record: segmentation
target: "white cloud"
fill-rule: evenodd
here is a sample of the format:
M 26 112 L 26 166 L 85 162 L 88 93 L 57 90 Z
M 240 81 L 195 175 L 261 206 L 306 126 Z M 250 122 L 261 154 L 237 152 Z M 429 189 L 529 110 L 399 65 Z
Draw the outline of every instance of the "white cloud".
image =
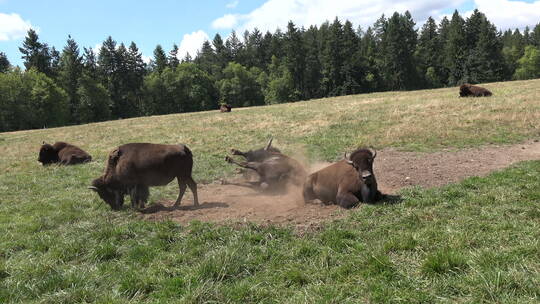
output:
M 212 27 L 216 29 L 230 29 L 235 27 L 239 20 L 238 19 L 240 15 L 236 15 L 228 14 L 217 19 L 212 22 Z
M 230 9 L 235 8 L 238 6 L 239 2 L 239 0 L 235 0 L 231 2 L 230 2 L 225 6 Z
M 531 3 L 519 1 L 497 0 L 475 0 L 475 4 L 478 9 L 487 16 L 488 20 L 489 20 L 496 25 L 498 29 L 502 30 L 518 28 L 523 28 L 528 25 L 530 26 L 534 26 L 540 22 L 540 0 L 537 0 Z
M 178 57 L 180 59 L 184 58 L 188 51 L 192 58 L 194 58 L 204 42 L 204 41 L 209 40 L 209 36 L 204 31 L 200 30 L 189 34 L 185 34 L 179 46 Z
M 33 27 L 28 20 L 23 20 L 20 15 L 14 13 L 8 14 L 0 13 L 0 41 L 6 41 L 19 39 L 24 37 L 29 29 Z
M 151 56 L 147 56 L 143 54 L 141 56 L 144 63 L 149 64 L 151 62 L 152 58 Z
M 430 16 L 438 19 L 449 12 L 458 9 L 467 3 L 469 8 L 473 5 L 483 12 L 498 28 L 517 27 L 522 27 L 526 25 L 534 25 L 539 22 L 540 0 L 535 0 L 533 4 L 519 1 L 500 0 L 376 0 L 267 0 L 263 5 L 246 14 L 225 15 L 215 20 L 212 24 L 215 29 L 234 29 L 241 33 L 246 29 L 251 30 L 256 27 L 260 30 L 264 31 L 268 30 L 273 31 L 277 28 L 285 29 L 288 21 L 291 20 L 298 26 L 320 25 L 323 21 L 332 21 L 336 16 L 341 20 L 349 19 L 355 26 L 359 25 L 365 28 L 372 25 L 383 13 L 388 17 L 396 11 L 402 13 L 406 10 L 410 11 L 415 21 L 420 25 Z M 466 17 L 470 12 L 461 12 Z

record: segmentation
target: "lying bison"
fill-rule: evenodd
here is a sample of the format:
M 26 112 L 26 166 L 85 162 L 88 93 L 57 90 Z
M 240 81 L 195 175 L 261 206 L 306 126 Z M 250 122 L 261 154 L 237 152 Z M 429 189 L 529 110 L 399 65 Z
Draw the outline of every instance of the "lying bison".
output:
M 119 209 L 123 205 L 125 193 L 131 196 L 131 205 L 143 208 L 148 199 L 150 186 L 159 186 L 168 184 L 176 177 L 179 187 L 179 194 L 174 206 L 179 206 L 188 185 L 193 194 L 194 205 L 198 206 L 197 185 L 192 178 L 193 157 L 188 147 L 184 145 L 170 145 L 143 143 L 131 143 L 120 146 L 110 153 L 104 174 L 100 177 L 94 180 L 89 188 L 97 192 L 101 198 L 115 210 Z
M 54 163 L 58 163 L 64 165 L 70 165 L 79 164 L 92 161 L 92 157 L 88 153 L 76 146 L 69 144 L 65 142 L 56 142 L 52 145 L 43 142 L 43 143 L 40 149 L 38 161 L 42 163 L 43 166 L 48 165 Z
M 317 199 L 321 200 L 324 204 L 334 203 L 339 205 L 344 208 L 350 208 L 355 206 L 361 201 L 367 203 L 373 202 L 381 198 L 382 194 L 378 191 L 376 179 L 373 170 L 373 164 L 376 154 L 367 149 L 358 149 L 349 155 L 345 155 L 344 159 L 312 174 L 308 176 L 304 184 L 303 191 L 304 201 L 307 203 Z
M 234 155 L 238 155 L 243 157 L 245 158 L 247 162 L 261 162 L 270 157 L 275 153 L 282 153 L 279 149 L 272 147 L 272 144 L 273 138 L 270 138 L 270 139 L 265 147 L 263 148 L 258 149 L 254 150 L 250 150 L 246 152 L 243 152 L 235 149 L 231 149 L 231 153 Z
M 223 184 L 226 184 L 259 188 L 263 190 L 283 190 L 287 184 L 301 185 L 304 179 L 307 174 L 302 166 L 298 161 L 283 154 L 277 149 L 271 147 L 272 140 L 271 138 L 265 148 L 256 150 L 251 150 L 247 152 L 243 152 L 233 149 L 231 150 L 233 155 L 240 155 L 246 158 L 247 162 L 238 162 L 226 155 L 225 160 L 246 169 L 252 170 L 257 173 L 258 180 L 254 182 L 240 183 L 233 183 L 224 181 Z
M 472 96 L 473 97 L 492 96 L 492 93 L 488 90 L 482 87 L 476 86 L 469 84 L 464 84 L 460 86 L 460 97 L 468 97 Z
M 231 112 L 232 108 L 233 107 L 229 104 L 222 104 L 220 107 L 220 112 Z

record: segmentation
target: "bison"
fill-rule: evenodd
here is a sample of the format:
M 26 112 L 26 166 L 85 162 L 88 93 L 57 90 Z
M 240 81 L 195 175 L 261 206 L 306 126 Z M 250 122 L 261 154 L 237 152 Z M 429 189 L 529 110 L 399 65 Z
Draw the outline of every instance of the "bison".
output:
M 355 206 L 361 201 L 368 203 L 373 202 L 381 198 L 382 194 L 378 191 L 376 179 L 373 170 L 373 162 L 376 156 L 376 151 L 373 152 L 365 148 L 354 150 L 350 155 L 346 154 L 344 159 L 314 173 L 308 176 L 303 187 L 303 196 L 306 203 L 319 199 L 325 204 L 334 203 L 344 208 L 350 208 Z
M 279 149 L 272 147 L 272 144 L 273 138 L 270 138 L 270 139 L 265 147 L 255 150 L 250 150 L 246 152 L 242 152 L 238 150 L 234 149 L 231 149 L 231 153 L 234 155 L 238 155 L 243 157 L 245 158 L 247 162 L 261 162 L 270 157 L 275 153 L 282 153 Z
M 226 156 L 225 160 L 246 169 L 252 170 L 258 174 L 258 180 L 254 182 L 240 183 L 234 183 L 223 181 L 223 184 L 225 184 L 260 188 L 263 190 L 281 190 L 289 183 L 297 185 L 301 185 L 304 179 L 307 174 L 302 166 L 298 161 L 283 154 L 277 149 L 271 147 L 272 140 L 271 138 L 265 148 L 256 150 L 251 150 L 247 152 L 243 152 L 233 149 L 231 151 L 233 155 L 240 155 L 246 158 L 247 162 L 236 162 L 233 158 Z
M 114 210 L 120 209 L 123 204 L 124 194 L 129 194 L 132 206 L 137 206 L 142 209 L 147 201 L 149 194 L 149 187 L 166 185 L 176 178 L 179 186 L 179 194 L 175 203 L 175 207 L 179 205 L 188 186 L 192 192 L 195 206 L 198 205 L 197 185 L 192 177 L 193 158 L 191 152 L 187 146 L 181 144 L 177 145 L 171 145 L 144 143 L 131 143 L 120 146 L 112 151 L 109 155 L 104 174 L 100 177 L 93 180 L 89 189 L 94 190 Z
M 74 145 L 69 144 L 65 142 L 56 142 L 52 145 L 43 142 L 43 143 L 40 149 L 38 161 L 42 163 L 43 166 L 48 165 L 54 163 L 58 163 L 64 165 L 71 165 L 84 163 L 92 161 L 92 157 L 86 152 L 78 147 Z
M 471 96 L 473 97 L 492 96 L 492 92 L 482 87 L 476 86 L 467 83 L 460 86 L 460 97 L 467 97 Z
M 221 104 L 220 107 L 220 112 L 231 112 L 232 108 L 233 107 L 229 104 Z

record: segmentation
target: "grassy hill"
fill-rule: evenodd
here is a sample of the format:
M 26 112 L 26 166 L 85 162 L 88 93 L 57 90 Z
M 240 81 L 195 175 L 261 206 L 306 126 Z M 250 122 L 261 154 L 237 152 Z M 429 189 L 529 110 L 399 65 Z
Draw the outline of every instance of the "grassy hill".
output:
M 144 222 L 130 209 L 114 213 L 86 188 L 90 181 L 101 174 L 107 153 L 120 144 L 139 141 L 188 144 L 195 156 L 195 180 L 209 182 L 231 173 L 233 169 L 222 160 L 230 148 L 245 149 L 262 146 L 270 136 L 274 136 L 276 145 L 287 153 L 305 155 L 312 160 L 334 160 L 359 144 L 422 151 L 516 142 L 540 136 L 540 80 L 525 81 L 485 84 L 496 96 L 489 98 L 458 98 L 457 88 L 405 92 L 392 92 L 332 98 L 264 107 L 237 109 L 225 114 L 216 111 L 129 119 L 78 126 L 0 134 L 0 302 L 51 303 L 99 302 L 106 303 L 177 302 L 181 303 L 224 302 L 304 303 L 321 302 L 436 302 L 453 301 L 534 303 L 540 296 L 540 162 L 527 162 L 484 178 L 471 178 L 459 184 L 431 190 L 409 189 L 402 192 L 400 204 L 360 206 L 347 218 L 301 234 L 289 228 L 265 227 L 254 225 L 220 226 L 204 223 L 194 223 L 185 227 L 169 222 Z M 42 168 L 37 162 L 37 152 L 42 141 L 52 142 L 62 140 L 79 145 L 91 154 L 96 161 L 83 166 Z M 152 189 L 150 201 L 163 196 L 174 197 L 177 185 Z

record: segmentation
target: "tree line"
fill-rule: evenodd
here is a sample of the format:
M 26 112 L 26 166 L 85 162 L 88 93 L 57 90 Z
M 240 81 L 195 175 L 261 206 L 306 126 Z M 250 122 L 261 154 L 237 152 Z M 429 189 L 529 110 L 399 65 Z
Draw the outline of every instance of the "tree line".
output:
M 59 51 L 40 41 L 36 32 L 30 29 L 20 48 L 25 69 L 11 66 L 5 54 L 0 52 L 0 131 L 7 131 L 77 124 L 123 118 L 151 115 L 199 111 L 216 109 L 221 102 L 237 107 L 251 106 L 378 91 L 435 88 L 462 84 L 534 78 L 540 77 L 540 22 L 532 29 L 499 31 L 480 11 L 476 10 L 465 20 L 456 10 L 450 18 L 444 17 L 438 24 L 431 16 L 419 30 L 410 13 L 394 13 L 390 18 L 383 15 L 368 29 L 354 28 L 350 21 L 343 22 L 338 19 L 305 29 L 289 22 L 286 29 L 263 33 L 256 29 L 244 32 L 241 40 L 234 30 L 225 41 L 218 33 L 211 41 L 205 41 L 197 54 L 179 59 L 177 45 L 167 52 L 158 44 L 148 65 L 144 62 L 140 51 L 134 41 L 127 46 L 108 37 L 96 54 L 91 48 L 81 48 L 70 35 L 63 49 Z

